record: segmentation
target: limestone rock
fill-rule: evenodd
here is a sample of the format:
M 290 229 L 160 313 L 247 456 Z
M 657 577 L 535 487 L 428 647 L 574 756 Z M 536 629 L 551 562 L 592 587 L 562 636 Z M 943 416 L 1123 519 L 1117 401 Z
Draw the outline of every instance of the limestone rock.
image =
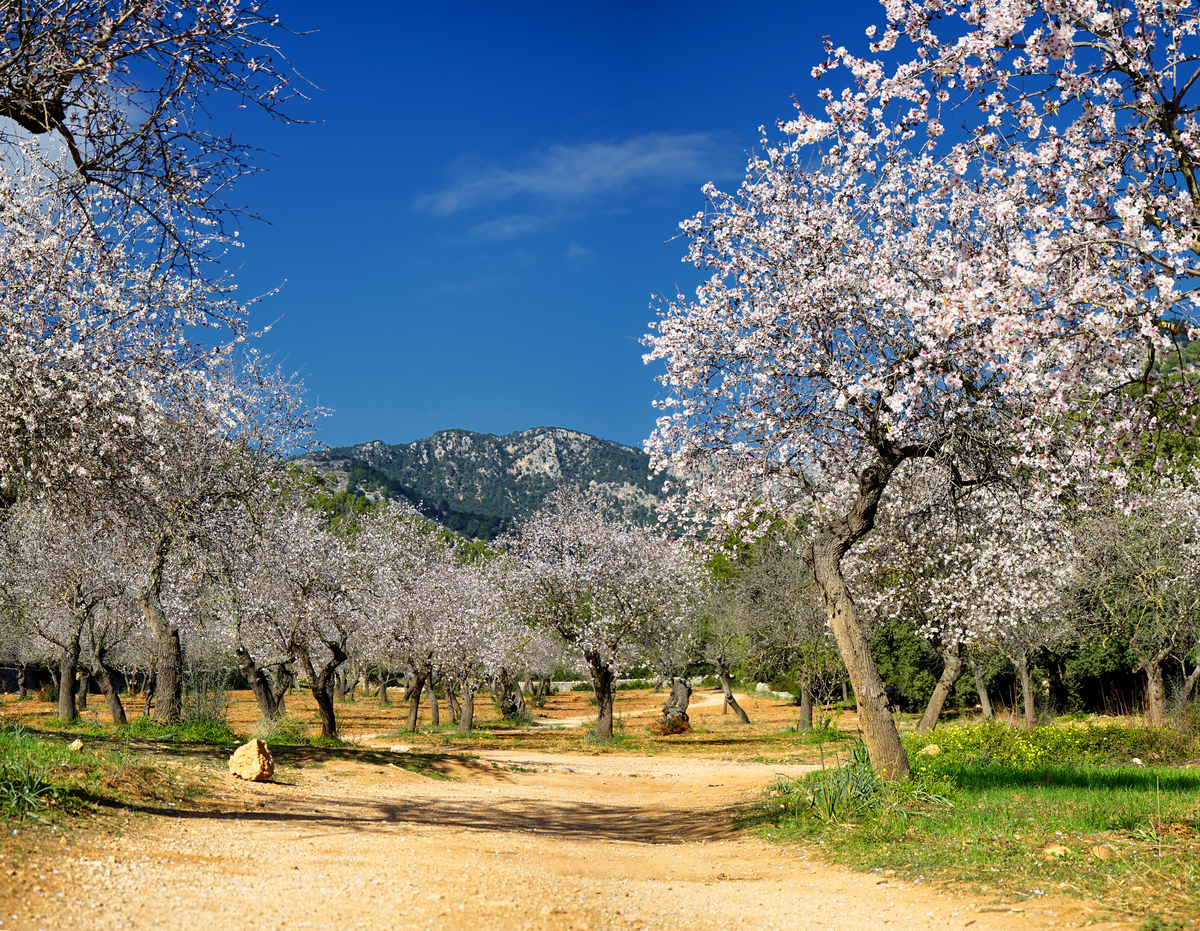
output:
M 1090 850 L 1091 854 L 1100 860 L 1108 860 L 1114 857 L 1114 852 L 1111 848 L 1106 846 L 1097 845 L 1091 847 Z
M 1060 844 L 1052 844 L 1045 847 L 1043 851 L 1044 855 L 1051 858 L 1058 858 L 1068 856 L 1071 852 L 1070 848 Z
M 930 744 L 917 752 L 917 756 L 930 756 L 937 755 L 940 751 L 940 747 L 936 744 Z
M 274 769 L 273 758 L 265 741 L 254 739 L 238 748 L 232 755 L 229 761 L 229 769 L 232 775 L 248 781 L 268 781 L 273 775 Z
M 84 746 L 82 740 L 77 738 L 75 741 L 68 745 L 68 749 L 73 752 L 78 752 L 82 750 Z

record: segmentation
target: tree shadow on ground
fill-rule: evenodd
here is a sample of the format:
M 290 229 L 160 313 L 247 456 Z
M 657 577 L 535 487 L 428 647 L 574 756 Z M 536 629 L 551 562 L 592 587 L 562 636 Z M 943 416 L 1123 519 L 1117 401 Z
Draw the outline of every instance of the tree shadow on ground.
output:
M 648 809 L 632 806 L 519 799 L 477 800 L 423 798 L 400 799 L 383 802 L 310 798 L 282 808 L 248 807 L 243 810 L 184 810 L 155 806 L 137 806 L 133 810 L 180 821 L 235 820 L 309 828 L 316 832 L 380 832 L 430 827 L 538 836 L 559 840 L 618 841 L 651 844 L 678 844 L 731 839 L 739 835 L 729 809 L 694 810 Z

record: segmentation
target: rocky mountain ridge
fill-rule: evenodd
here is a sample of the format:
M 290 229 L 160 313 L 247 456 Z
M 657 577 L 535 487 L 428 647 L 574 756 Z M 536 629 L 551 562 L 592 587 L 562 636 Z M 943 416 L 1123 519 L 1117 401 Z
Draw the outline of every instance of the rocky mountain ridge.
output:
M 297 463 L 334 475 L 345 482 L 344 488 L 374 497 L 403 497 L 452 528 L 466 532 L 453 524 L 468 521 L 476 531 L 471 536 L 492 537 L 511 521 L 522 519 L 535 512 L 547 495 L 561 486 L 595 487 L 637 519 L 648 520 L 663 497 L 663 475 L 651 476 L 648 455 L 631 447 L 564 428 L 540 427 L 503 436 L 448 429 L 407 444 L 387 444 L 377 440 L 352 446 L 333 448 L 301 457 Z

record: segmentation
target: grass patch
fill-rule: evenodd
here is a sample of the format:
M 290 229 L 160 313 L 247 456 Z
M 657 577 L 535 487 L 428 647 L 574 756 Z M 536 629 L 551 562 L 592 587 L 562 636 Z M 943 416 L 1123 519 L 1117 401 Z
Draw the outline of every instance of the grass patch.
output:
M 839 756 L 835 767 L 800 780 L 778 780 L 767 797 L 748 810 L 745 821 L 774 840 L 817 844 L 828 859 L 862 870 L 891 870 L 908 879 L 942 881 L 1013 901 L 1056 895 L 1078 896 L 1114 916 L 1135 914 L 1166 922 L 1200 914 L 1200 770 L 1112 764 L 1112 760 L 1142 754 L 1180 755 L 1170 732 L 1126 727 L 1040 729 L 1008 735 L 987 727 L 940 730 L 935 736 L 941 750 L 936 756 L 913 756 L 915 779 L 906 785 L 878 783 L 860 750 Z M 1057 748 L 1082 762 L 1046 762 L 1047 748 Z
M 931 744 L 937 744 L 939 758 L 986 767 L 992 765 L 1028 767 L 1053 763 L 1098 764 L 1127 764 L 1138 758 L 1145 763 L 1182 763 L 1194 757 L 1197 750 L 1190 735 L 1179 729 L 1142 727 L 1119 724 L 1089 725 L 1046 725 L 1027 730 L 995 722 L 980 725 L 946 727 L 927 735 L 906 734 L 906 745 L 911 756 Z
M 203 790 L 201 783 L 173 769 L 165 769 L 152 759 L 99 745 L 72 752 L 60 736 L 39 734 L 21 725 L 0 725 L 0 820 L 11 822 L 33 821 L 50 824 L 102 804 L 135 804 L 149 801 L 177 801 L 193 797 Z
M 241 742 L 241 737 L 231 729 L 228 723 L 223 720 L 206 719 L 169 725 L 162 724 L 147 716 L 135 719 L 116 731 L 117 736 L 138 740 L 175 741 L 228 745 Z

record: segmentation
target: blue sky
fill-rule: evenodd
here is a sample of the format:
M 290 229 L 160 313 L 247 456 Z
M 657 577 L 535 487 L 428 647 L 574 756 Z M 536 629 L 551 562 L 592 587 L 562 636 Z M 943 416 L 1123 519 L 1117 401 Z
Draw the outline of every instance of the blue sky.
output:
M 283 125 L 215 103 L 209 111 L 241 140 L 270 151 L 259 160 L 268 171 L 242 183 L 236 195 L 269 223 L 246 222 L 239 236 L 246 247 L 229 258 L 243 297 L 282 287 L 252 311 L 257 325 L 280 318 L 263 342 L 287 368 L 303 372 L 311 401 L 336 409 L 318 433 L 331 446 L 366 441 L 406 442 L 449 427 L 501 434 L 537 426 L 565 426 L 638 447 L 653 427 L 654 370 L 641 362 L 652 294 L 694 288 L 697 272 L 683 263 L 677 224 L 703 207 L 701 184 L 736 187 L 760 126 L 791 115 L 791 96 L 817 111 L 812 65 L 822 57 L 822 37 L 865 51 L 865 26 L 885 20 L 874 0 L 835 3 L 453 2 L 332 4 L 298 0 L 274 5 L 289 28 L 313 32 L 284 43 L 292 63 L 319 88 L 290 111 L 312 125 Z

